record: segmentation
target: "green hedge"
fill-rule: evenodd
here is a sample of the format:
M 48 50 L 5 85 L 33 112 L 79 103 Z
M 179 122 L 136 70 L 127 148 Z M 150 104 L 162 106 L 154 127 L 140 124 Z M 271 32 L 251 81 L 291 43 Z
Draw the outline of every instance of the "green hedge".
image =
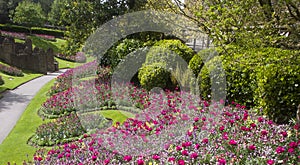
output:
M 226 86 L 227 98 L 229 101 L 233 101 L 247 105 L 248 108 L 263 109 L 263 113 L 268 116 L 277 123 L 286 123 L 291 117 L 295 117 L 297 104 L 300 104 L 300 83 L 299 70 L 300 58 L 299 51 L 284 50 L 276 48 L 256 48 L 258 49 L 245 50 L 229 55 L 224 54 L 219 57 L 221 61 L 226 74 Z M 209 74 L 213 71 L 218 71 L 216 64 L 216 59 L 212 59 L 202 68 L 198 78 L 200 91 L 202 95 L 205 99 L 211 92 L 211 78 L 221 77 L 225 75 Z
M 32 29 L 31 27 L 32 33 L 37 34 L 41 34 L 53 36 L 58 37 L 64 37 L 64 31 L 60 30 L 48 29 L 47 28 L 33 27 Z M 30 28 L 28 27 L 15 25 L 5 24 L 0 24 L 0 30 L 14 32 L 16 32 L 30 34 Z

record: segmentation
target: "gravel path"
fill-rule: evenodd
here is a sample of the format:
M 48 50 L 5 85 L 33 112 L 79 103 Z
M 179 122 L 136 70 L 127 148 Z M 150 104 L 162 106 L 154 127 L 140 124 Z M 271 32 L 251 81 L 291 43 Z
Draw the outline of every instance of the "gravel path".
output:
M 68 69 L 64 69 L 57 72 L 51 73 L 28 82 L 24 84 L 13 90 L 11 90 L 7 91 L 2 94 L 3 98 L 1 99 L 0 100 L 0 145 L 3 141 L 14 127 L 16 123 L 26 108 L 27 106 L 36 94 L 46 83 L 55 78 L 59 75 L 65 72 Z

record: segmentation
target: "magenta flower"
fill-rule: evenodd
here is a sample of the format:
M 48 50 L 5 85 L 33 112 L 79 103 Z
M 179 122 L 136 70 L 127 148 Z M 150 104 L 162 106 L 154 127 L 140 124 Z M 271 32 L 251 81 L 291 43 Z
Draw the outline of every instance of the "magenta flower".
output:
M 269 165 L 273 165 L 275 163 L 274 160 L 269 159 L 268 161 L 267 159 L 267 164 Z
M 262 135 L 264 136 L 268 134 L 268 131 L 264 130 L 262 130 L 261 132 L 261 136 Z
M 294 149 L 293 148 L 289 148 L 288 151 L 289 153 L 293 153 L 294 151 Z
M 181 152 L 183 156 L 188 156 L 188 151 L 186 150 L 184 150 Z
M 298 146 L 297 142 L 290 142 L 289 145 L 291 148 L 296 148 Z
M 221 165 L 226 165 L 226 159 L 222 158 L 221 158 L 219 159 L 218 160 L 218 164 Z
M 178 161 L 178 165 L 185 165 L 185 161 L 181 159 L 179 160 Z
M 137 159 L 137 164 L 140 165 L 144 165 L 144 160 L 143 159 L 139 159 L 138 161 Z
M 230 145 L 237 145 L 237 142 L 235 140 L 231 139 L 229 142 Z
M 191 159 L 196 159 L 198 156 L 199 155 L 195 152 L 190 155 Z
M 281 146 L 280 146 L 276 148 L 276 153 L 279 154 L 283 152 L 284 152 L 285 149 Z
M 256 146 L 255 145 L 251 145 L 248 147 L 250 151 L 251 149 L 252 151 L 256 149 Z
M 208 138 L 204 138 L 202 141 L 202 143 L 207 144 L 208 142 Z
M 158 155 L 154 155 L 151 157 L 155 160 L 159 160 L 160 158 L 160 156 Z
M 125 161 L 129 162 L 130 160 L 131 162 L 132 158 L 130 155 L 126 155 L 125 157 L 124 155 L 124 159 L 123 157 L 124 161 Z

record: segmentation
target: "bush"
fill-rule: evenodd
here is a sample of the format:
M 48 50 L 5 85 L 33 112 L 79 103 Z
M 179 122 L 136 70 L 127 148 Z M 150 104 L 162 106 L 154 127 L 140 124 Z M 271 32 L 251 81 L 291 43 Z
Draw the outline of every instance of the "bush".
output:
M 0 75 L 0 85 L 3 85 L 4 83 L 4 81 Z
M 54 55 L 57 57 L 61 59 L 73 62 L 84 63 L 85 63 L 87 59 L 84 53 L 82 52 L 78 52 L 74 55 L 69 55 L 61 54 L 61 53 Z
M 120 42 L 116 44 L 111 48 L 108 51 L 104 56 L 102 59 L 101 64 L 102 65 L 109 65 L 113 70 L 125 56 L 136 50 L 137 50 L 143 46 L 143 42 L 139 40 L 135 39 L 125 39 Z
M 153 45 L 154 47 L 150 49 L 148 53 L 147 54 L 146 63 L 162 62 L 166 62 L 170 64 L 174 64 L 174 63 L 178 62 L 176 58 L 176 57 L 180 56 L 181 58 L 185 60 L 185 62 L 189 63 L 189 62 L 195 54 L 193 50 L 179 40 L 160 40 Z
M 227 99 L 231 101 L 234 100 L 241 104 L 245 104 L 248 108 L 263 109 L 264 114 L 269 116 L 273 120 L 279 123 L 284 123 L 288 122 L 288 119 L 295 116 L 296 112 L 296 107 L 300 101 L 299 88 L 296 84 L 300 84 L 299 69 L 299 51 L 284 50 L 276 48 L 261 48 L 257 49 L 245 50 L 235 53 L 231 55 L 222 55 L 219 57 L 221 61 L 226 74 L 226 85 Z M 199 75 L 199 86 L 201 94 L 206 98 L 211 92 L 211 78 L 210 74 L 212 71 L 216 71 L 216 59 L 211 60 L 204 66 Z M 220 78 L 225 75 L 212 74 L 214 78 Z
M 170 72 L 168 72 L 165 68 L 163 63 L 152 63 L 154 64 L 146 65 L 145 65 L 139 70 L 138 77 L 140 81 L 141 86 L 147 90 L 150 90 L 155 87 L 159 87 L 164 89 L 167 87 L 168 83 L 170 80 Z
M 192 59 L 189 62 L 189 68 L 193 70 L 193 71 L 196 76 L 200 73 L 201 69 L 203 66 L 205 61 L 208 61 L 213 57 L 217 56 L 217 54 L 216 50 L 211 48 L 212 49 L 207 49 L 199 51 L 196 55 L 194 55 Z

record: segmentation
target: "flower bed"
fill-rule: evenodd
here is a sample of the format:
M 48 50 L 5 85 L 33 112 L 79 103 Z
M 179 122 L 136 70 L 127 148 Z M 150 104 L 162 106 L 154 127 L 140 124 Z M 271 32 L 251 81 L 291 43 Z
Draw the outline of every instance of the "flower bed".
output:
M 84 138 L 48 151 L 44 149 L 37 151 L 34 160 L 36 164 L 141 164 L 177 164 L 181 165 L 186 164 L 285 164 L 298 164 L 300 160 L 300 141 L 297 134 L 299 130 L 300 125 L 275 125 L 272 121 L 260 116 L 256 117 L 243 107 L 237 104 L 230 106 L 222 107 L 217 102 L 210 105 L 206 102 L 202 102 L 196 101 L 187 94 L 183 101 L 181 95 L 175 94 L 167 94 L 167 99 L 162 101 L 160 95 L 151 98 L 156 101 L 145 111 L 133 119 L 129 119 L 122 125 L 117 125 L 106 131 L 93 134 L 89 137 L 85 136 Z M 177 131 L 183 128 L 188 128 L 187 132 L 181 134 Z M 190 125 L 182 125 L 186 121 L 191 121 Z M 194 114 L 194 116 L 188 115 L 188 110 Z M 181 128 L 176 124 L 181 123 Z M 139 144 L 143 144 L 142 148 Z M 154 147 L 152 151 L 150 147 Z
M 61 59 L 73 62 L 84 63 L 86 62 L 86 57 L 84 53 L 83 52 L 79 52 L 74 55 L 70 55 L 60 54 L 61 53 L 57 54 L 56 53 L 56 57 L 60 58 Z
M 85 78 L 83 77 L 88 77 L 91 75 L 96 75 L 96 73 L 98 66 L 96 61 L 93 61 L 85 64 L 69 70 L 57 77 L 56 80 L 55 84 L 53 85 L 49 93 L 50 95 L 67 90 L 68 88 L 72 87 L 73 82 L 78 82 L 78 79 Z
M 97 129 L 101 129 L 109 126 L 111 123 L 107 120 L 100 114 L 95 113 L 91 113 L 79 114 L 71 113 L 70 115 L 64 116 L 48 123 L 42 125 L 38 127 L 35 133 L 35 135 L 33 135 L 29 141 L 30 146 L 31 145 L 38 146 L 51 146 L 55 144 L 62 144 L 67 142 L 76 140 L 77 139 L 85 133 L 92 130 Z
M 0 72 L 13 76 L 17 76 L 20 77 L 24 76 L 23 72 L 17 68 L 15 67 L 5 65 L 1 64 L 0 65 Z
M 26 38 L 26 34 L 24 33 L 11 32 L 5 31 L 1 31 L 0 29 L 0 32 L 2 35 L 11 37 L 20 39 L 25 40 Z

